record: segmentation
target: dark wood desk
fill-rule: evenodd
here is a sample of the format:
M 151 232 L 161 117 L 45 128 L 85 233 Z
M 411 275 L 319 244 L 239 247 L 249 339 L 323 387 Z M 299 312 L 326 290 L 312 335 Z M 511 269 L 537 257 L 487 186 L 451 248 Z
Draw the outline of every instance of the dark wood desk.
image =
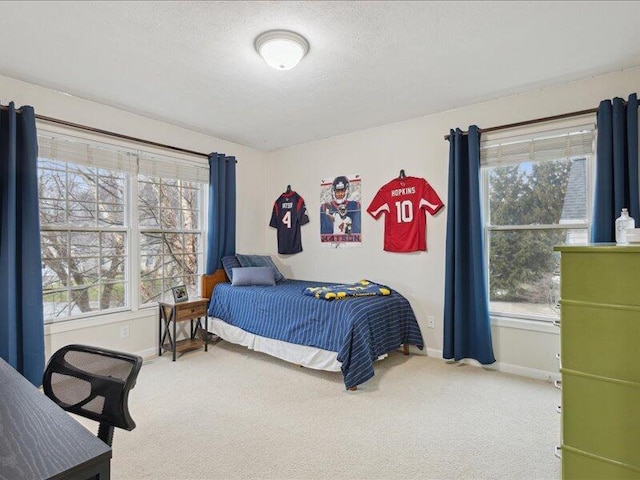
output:
M 3 360 L 0 357 L 0 480 L 31 480 L 50 479 L 81 480 L 92 479 L 109 480 L 112 449 L 49 399 Z

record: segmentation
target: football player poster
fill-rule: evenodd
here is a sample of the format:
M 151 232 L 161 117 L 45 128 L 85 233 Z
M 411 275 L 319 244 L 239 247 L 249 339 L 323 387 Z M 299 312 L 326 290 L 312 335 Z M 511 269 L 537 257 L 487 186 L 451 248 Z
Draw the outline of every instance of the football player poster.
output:
M 361 246 L 361 175 L 338 175 L 321 180 L 320 205 L 320 236 L 322 245 L 333 248 Z

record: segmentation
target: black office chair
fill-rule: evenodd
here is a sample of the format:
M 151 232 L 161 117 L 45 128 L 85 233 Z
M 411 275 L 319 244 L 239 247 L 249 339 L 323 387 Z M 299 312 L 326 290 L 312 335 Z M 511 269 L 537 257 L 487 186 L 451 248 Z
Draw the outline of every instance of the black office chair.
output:
M 128 394 L 135 384 L 143 359 L 136 355 L 83 345 L 74 344 L 66 346 L 55 352 L 49 360 L 44 373 L 43 380 L 44 393 L 64 410 L 99 422 L 98 437 L 110 446 L 112 445 L 114 426 L 130 431 L 136 426 L 128 411 Z

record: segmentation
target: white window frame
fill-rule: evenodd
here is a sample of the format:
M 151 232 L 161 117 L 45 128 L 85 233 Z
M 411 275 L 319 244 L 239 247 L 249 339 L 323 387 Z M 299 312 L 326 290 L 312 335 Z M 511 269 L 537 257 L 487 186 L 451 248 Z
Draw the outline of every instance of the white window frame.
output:
M 198 274 L 204 271 L 206 255 L 207 210 L 208 202 L 208 163 L 205 158 L 172 152 L 168 154 L 166 150 L 146 145 L 142 148 L 139 144 L 90 132 L 80 132 L 70 128 L 38 121 L 38 134 L 50 137 L 60 137 L 70 141 L 74 141 L 109 149 L 127 152 L 136 157 L 139 169 L 142 157 L 146 163 L 145 174 L 159 176 L 187 170 L 188 179 L 200 181 L 201 185 L 199 196 L 199 232 L 201 240 L 198 255 Z M 126 282 L 128 286 L 128 307 L 93 312 L 44 323 L 45 334 L 58 333 L 141 318 L 157 316 L 157 304 L 153 302 L 140 306 L 140 270 L 139 266 L 140 250 L 138 239 L 140 231 L 137 224 L 138 212 L 137 192 L 138 184 L 136 173 L 129 173 L 125 193 L 128 202 L 125 206 L 126 230 L 128 247 L 127 251 L 128 261 Z M 155 158 L 164 159 L 165 170 L 152 164 Z M 121 170 L 115 166 L 114 170 Z
M 129 236 L 127 212 L 125 208 L 123 215 L 123 224 L 115 227 L 91 225 L 83 226 L 75 226 L 68 222 L 58 225 L 54 224 L 41 226 L 42 232 L 59 232 L 67 236 L 67 245 L 72 245 L 68 237 L 75 232 L 102 234 L 100 233 L 120 233 L 124 234 L 126 242 L 125 246 L 124 259 L 127 264 L 129 263 L 129 252 L 128 248 Z M 122 205 L 126 206 L 128 201 L 127 192 L 129 177 L 124 172 L 120 172 L 123 178 L 123 192 Z M 97 281 L 89 288 L 96 288 L 101 289 L 105 284 L 99 271 L 96 273 Z M 125 305 L 121 307 L 115 307 L 108 310 L 112 312 L 126 311 L 130 302 L 128 296 L 125 296 Z M 78 289 L 68 286 L 56 290 L 67 292 L 70 299 L 72 291 Z M 64 203 L 68 206 L 70 202 L 69 192 L 67 190 L 63 199 Z M 65 178 L 68 179 L 69 171 L 68 166 L 72 162 L 65 162 Z M 122 283 L 128 289 L 128 279 L 126 275 Z M 103 251 L 99 249 L 98 256 L 93 258 L 101 259 Z M 70 251 L 65 256 L 68 260 L 71 258 Z M 98 261 L 97 269 L 101 271 L 101 265 Z M 79 317 L 83 315 L 75 315 L 69 318 Z M 98 199 L 96 207 L 101 203 Z M 72 262 L 68 261 L 65 263 L 69 264 Z
M 172 234 L 196 234 L 200 235 L 200 249 L 197 254 L 198 258 L 198 270 L 196 277 L 203 273 L 204 256 L 203 252 L 206 241 L 206 232 L 201 228 L 194 230 L 184 229 L 170 230 L 166 230 L 161 227 L 142 226 L 137 222 L 135 222 L 134 229 L 133 238 L 141 240 L 141 235 L 157 233 L 161 234 L 165 233 Z M 201 184 L 198 194 L 197 200 L 199 204 L 198 213 L 198 225 L 202 225 L 203 221 L 203 216 L 202 212 L 205 207 L 203 204 L 203 190 L 205 190 L 205 185 Z M 154 300 L 150 302 L 144 303 L 138 297 L 138 306 L 142 309 L 156 306 L 157 301 Z M 138 264 L 142 261 L 142 254 L 140 250 L 141 241 L 136 241 Z M 135 197 L 132 198 L 138 198 L 138 190 L 140 179 L 138 178 L 131 183 L 135 183 L 134 189 Z M 138 283 L 138 287 L 135 291 L 139 296 L 140 292 L 140 274 L 135 278 Z M 135 206 L 136 214 L 136 218 L 138 218 L 139 208 L 137 201 Z M 199 283 L 196 278 L 197 295 L 200 295 L 199 287 Z M 163 274 L 162 279 L 163 285 L 167 279 Z M 163 290 L 166 292 L 170 291 L 171 285 L 168 290 Z M 166 178 L 164 177 L 154 177 L 151 178 Z
M 481 151 L 488 146 L 525 142 L 563 132 L 587 130 L 593 131 L 592 153 L 586 161 L 587 200 L 586 198 L 587 218 L 585 222 L 547 225 L 508 225 L 493 226 L 484 221 L 489 217 L 489 183 L 488 167 L 493 167 L 498 164 L 488 165 L 481 161 L 481 191 L 483 234 L 483 239 L 485 247 L 484 265 L 487 282 L 487 301 L 490 311 L 490 316 L 492 325 L 558 334 L 558 329 L 552 323 L 559 317 L 547 317 L 538 315 L 520 314 L 509 314 L 502 312 L 491 311 L 491 303 L 489 299 L 490 235 L 494 231 L 587 229 L 587 241 L 590 236 L 592 224 L 594 190 L 594 173 L 596 158 L 596 142 L 597 130 L 595 124 L 595 115 L 588 116 L 553 122 L 548 122 L 519 129 L 485 134 L 481 138 Z M 506 162 L 503 164 L 516 165 L 523 162 Z

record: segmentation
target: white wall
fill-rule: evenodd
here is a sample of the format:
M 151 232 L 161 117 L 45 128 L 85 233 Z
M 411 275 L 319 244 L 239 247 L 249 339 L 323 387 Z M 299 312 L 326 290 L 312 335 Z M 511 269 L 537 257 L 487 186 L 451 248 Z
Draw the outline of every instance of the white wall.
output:
M 600 100 L 617 96 L 625 98 L 631 93 L 637 92 L 640 84 L 640 69 L 636 68 L 475 105 L 465 107 L 443 113 L 314 142 L 269 153 L 267 159 L 266 205 L 270 206 L 288 184 L 305 198 L 312 222 L 302 227 L 304 252 L 291 256 L 279 256 L 285 274 L 293 278 L 343 282 L 349 282 L 364 278 L 390 285 L 408 298 L 416 313 L 425 339 L 428 355 L 441 356 L 442 351 L 446 221 L 446 207 L 433 217 L 427 219 L 428 252 L 405 254 L 383 252 L 383 220 L 375 221 L 364 211 L 379 188 L 404 169 L 407 175 L 425 177 L 447 204 L 448 158 L 449 143 L 442 138 L 453 128 L 467 129 L 470 124 L 488 127 L 598 107 Z M 361 174 L 363 179 L 362 247 L 340 250 L 330 250 L 321 246 L 319 239 L 319 184 L 321 179 L 342 174 Z M 559 334 L 553 326 L 537 328 L 533 325 L 509 322 L 492 326 L 494 349 L 499 369 L 541 378 L 558 377 L 558 365 L 555 355 L 559 350 Z M 278 257 L 275 230 L 265 226 L 266 248 L 274 256 Z M 430 314 L 436 318 L 436 329 L 427 329 L 427 318 Z
M 237 246 L 240 251 L 262 251 L 265 239 L 264 234 L 265 213 L 261 207 L 264 202 L 265 153 L 256 150 L 169 124 L 144 117 L 6 77 L 0 75 L 0 93 L 3 105 L 13 100 L 17 106 L 32 105 L 37 114 L 199 152 L 207 153 L 215 151 L 237 156 L 237 206 L 239 214 L 237 220 Z M 137 353 L 147 356 L 157 354 L 158 316 L 156 307 L 138 312 L 123 314 L 98 316 L 90 320 L 64 322 L 45 328 L 45 345 L 47 358 L 53 351 L 69 343 L 85 343 Z M 121 326 L 129 326 L 129 338 L 120 338 Z M 206 164 L 208 159 L 201 157 L 201 161 Z M 211 112 L 217 116 L 221 112 Z
M 379 187 L 405 169 L 408 175 L 425 177 L 447 203 L 448 143 L 442 138 L 452 127 L 466 128 L 471 124 L 487 127 L 596 107 L 600 100 L 637 92 L 640 84 L 640 69 L 636 68 L 454 110 L 439 114 L 323 140 L 273 152 L 265 153 L 182 128 L 1 76 L 0 91 L 3 103 L 13 100 L 18 105 L 32 105 L 39 114 L 201 152 L 219 151 L 238 157 L 238 197 L 237 250 L 243 253 L 271 253 L 287 276 L 294 278 L 343 282 L 366 278 L 391 285 L 409 299 L 419 320 L 429 356 L 441 356 L 445 259 L 446 207 L 434 217 L 428 217 L 428 253 L 403 254 L 382 252 L 383 223 L 363 214 L 363 243 L 361 248 L 329 251 L 319 245 L 319 180 L 339 174 L 361 174 L 363 178 L 363 211 Z M 118 316 L 100 316 L 89 322 L 65 322 L 45 329 L 47 354 L 68 343 L 85 342 L 147 355 L 155 355 L 157 346 L 157 311 L 151 310 Z M 554 327 L 536 329 L 532 325 L 507 323 L 492 326 L 494 348 L 499 369 L 537 377 L 557 376 L 559 339 Z M 277 255 L 275 230 L 268 227 L 271 205 L 288 184 L 306 198 L 312 222 L 303 227 L 303 252 L 293 256 Z M 120 339 L 120 327 L 129 326 L 130 338 Z M 429 314 L 436 318 L 436 329 L 426 328 Z

